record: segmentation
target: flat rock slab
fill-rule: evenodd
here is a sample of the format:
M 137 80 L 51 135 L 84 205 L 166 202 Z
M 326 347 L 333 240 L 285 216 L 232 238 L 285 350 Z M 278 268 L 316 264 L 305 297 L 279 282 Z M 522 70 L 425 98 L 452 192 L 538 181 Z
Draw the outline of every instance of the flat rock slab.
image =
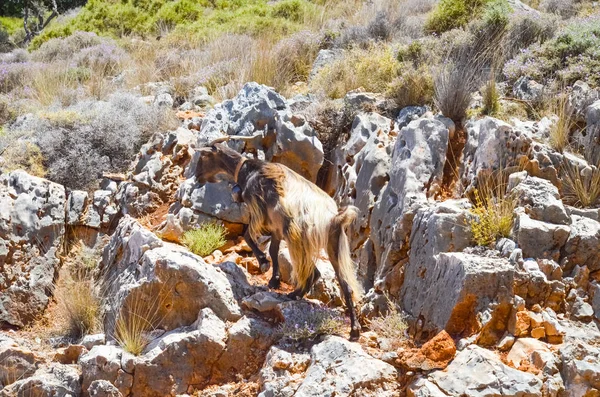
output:
M 459 353 L 451 364 L 443 371 L 435 372 L 429 376 L 429 380 L 434 383 L 445 393 L 450 396 L 457 396 L 466 395 L 472 397 L 504 396 L 525 397 L 542 396 L 542 382 L 533 374 L 516 370 L 502 363 L 498 357 L 492 352 L 475 345 L 471 345 Z

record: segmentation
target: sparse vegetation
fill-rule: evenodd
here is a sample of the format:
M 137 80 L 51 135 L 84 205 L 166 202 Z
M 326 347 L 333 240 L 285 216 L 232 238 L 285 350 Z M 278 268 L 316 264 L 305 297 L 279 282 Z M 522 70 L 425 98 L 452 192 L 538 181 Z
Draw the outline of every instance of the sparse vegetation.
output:
M 58 326 L 60 334 L 76 339 L 101 330 L 101 304 L 98 291 L 93 279 L 93 273 L 99 258 L 99 252 L 86 246 L 80 242 L 73 247 L 60 273 L 55 293 L 57 301 L 57 311 L 56 318 L 61 319 L 62 323 Z
M 159 311 L 160 306 L 159 295 L 152 297 L 143 294 L 138 290 L 134 290 L 128 295 L 123 304 L 114 325 L 114 338 L 121 347 L 126 351 L 134 355 L 140 355 L 151 340 L 149 332 L 153 331 L 160 320 Z
M 549 145 L 555 150 L 562 153 L 569 144 L 569 140 L 572 130 L 575 126 L 574 109 L 570 106 L 567 93 L 559 93 L 558 95 L 550 99 L 549 112 L 557 117 L 556 122 L 551 125 L 549 135 Z
M 320 71 L 311 84 L 313 90 L 323 92 L 330 98 L 341 98 L 349 91 L 361 88 L 369 92 L 384 92 L 391 81 L 398 75 L 400 66 L 389 46 L 373 44 L 367 49 L 353 48 L 342 58 L 327 66 Z
M 477 187 L 472 193 L 471 200 L 473 207 L 471 211 L 475 218 L 469 221 L 470 230 L 473 236 L 473 241 L 480 246 L 489 246 L 495 244 L 498 238 L 505 237 L 510 237 L 514 223 L 514 210 L 517 204 L 517 197 L 511 193 L 507 193 L 507 187 L 508 173 L 503 168 L 489 173 L 481 174 L 477 179 L 478 182 Z
M 384 315 L 371 319 L 369 323 L 370 329 L 376 333 L 381 338 L 389 339 L 391 346 L 394 350 L 400 347 L 403 341 L 406 340 L 406 331 L 408 327 L 404 317 L 396 305 L 387 297 L 388 303 L 388 312 Z
M 580 167 L 565 160 L 562 170 L 562 198 L 567 204 L 582 208 L 589 208 L 594 207 L 600 204 L 600 166 L 587 167 L 581 170 Z
M 215 250 L 222 246 L 226 243 L 226 235 L 227 233 L 225 227 L 220 224 L 214 223 L 205 223 L 196 229 L 189 230 L 185 232 L 182 238 L 183 244 L 192 252 L 200 256 L 206 256 L 210 254 Z
M 310 305 L 309 307 L 303 306 L 304 307 L 293 306 L 287 310 L 291 310 L 286 315 L 286 321 L 279 326 L 278 333 L 282 338 L 293 341 L 300 341 L 315 338 L 322 335 L 328 335 L 342 333 L 345 325 L 343 318 L 338 312 L 328 308 Z
M 465 26 L 471 21 L 493 8 L 505 7 L 506 3 L 504 0 L 441 0 L 430 15 L 425 28 L 430 32 L 440 34 L 455 28 L 459 28 Z

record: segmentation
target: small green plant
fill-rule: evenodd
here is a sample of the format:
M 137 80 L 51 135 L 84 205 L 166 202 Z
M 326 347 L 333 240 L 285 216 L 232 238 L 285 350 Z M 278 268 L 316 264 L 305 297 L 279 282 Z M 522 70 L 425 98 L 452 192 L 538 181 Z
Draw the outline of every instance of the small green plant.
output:
M 430 15 L 425 27 L 428 32 L 440 34 L 453 29 L 465 26 L 472 20 L 484 14 L 486 19 L 500 20 L 506 18 L 503 13 L 510 9 L 504 0 L 441 0 Z
M 210 254 L 215 250 L 222 246 L 226 243 L 226 238 L 227 231 L 223 225 L 215 223 L 205 223 L 198 228 L 185 232 L 182 239 L 183 244 L 192 252 L 200 256 L 206 256 Z
M 314 338 L 321 335 L 326 335 L 342 333 L 345 325 L 343 318 L 339 313 L 331 309 L 307 304 L 308 305 L 296 305 L 286 308 L 286 321 L 279 326 L 278 332 L 281 337 L 292 341 L 300 341 Z
M 408 328 L 405 318 L 398 309 L 397 305 L 392 302 L 388 296 L 386 296 L 388 303 L 388 312 L 384 315 L 371 319 L 369 325 L 370 329 L 376 333 L 379 337 L 387 339 L 391 342 L 391 346 L 394 350 L 398 348 L 406 338 L 406 334 L 405 333 Z
M 583 208 L 590 208 L 600 203 L 600 165 L 593 167 L 587 172 L 582 172 L 578 166 L 566 161 L 562 168 L 563 174 L 562 180 L 563 184 L 563 200 L 570 205 Z
M 508 174 L 503 170 L 499 170 L 488 174 L 481 175 L 478 179 L 478 187 L 473 192 L 471 199 L 473 206 L 471 211 L 475 218 L 470 220 L 469 224 L 473 237 L 474 242 L 480 246 L 489 246 L 495 244 L 496 240 L 501 237 L 510 237 L 514 223 L 514 210 L 517 204 L 517 196 L 506 191 Z

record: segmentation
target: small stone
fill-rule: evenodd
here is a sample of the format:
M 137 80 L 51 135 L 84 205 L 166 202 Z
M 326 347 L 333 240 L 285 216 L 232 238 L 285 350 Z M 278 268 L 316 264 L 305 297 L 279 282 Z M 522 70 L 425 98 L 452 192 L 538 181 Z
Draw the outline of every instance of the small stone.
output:
M 70 345 L 67 347 L 58 349 L 56 353 L 55 353 L 53 357 L 53 361 L 59 362 L 62 364 L 72 364 L 76 363 L 81 355 L 88 351 L 83 345 Z
M 544 327 L 540 326 L 541 327 L 533 328 L 531 331 L 531 336 L 534 338 L 539 339 L 544 338 L 546 334 L 545 333 Z
M 542 309 L 540 305 L 536 303 L 532 306 L 531 311 L 535 313 L 541 313 L 542 311 Z
M 530 321 L 529 312 L 525 311 L 519 311 L 514 314 L 514 310 L 509 319 L 508 330 L 510 333 L 516 336 L 521 336 L 526 335 L 530 327 Z
M 591 305 L 583 300 L 581 297 L 577 297 L 571 308 L 571 315 L 576 319 L 582 321 L 587 321 L 585 322 L 591 321 L 593 314 L 594 316 L 594 311 Z
M 539 312 L 535 312 L 531 311 L 530 313 L 529 311 L 530 322 L 530 326 L 532 329 L 535 328 L 542 326 L 543 322 L 543 318 L 542 316 Z
M 507 334 L 498 342 L 497 349 L 501 351 L 506 351 L 510 350 L 513 345 L 514 344 L 516 339 L 513 335 L 509 334 Z

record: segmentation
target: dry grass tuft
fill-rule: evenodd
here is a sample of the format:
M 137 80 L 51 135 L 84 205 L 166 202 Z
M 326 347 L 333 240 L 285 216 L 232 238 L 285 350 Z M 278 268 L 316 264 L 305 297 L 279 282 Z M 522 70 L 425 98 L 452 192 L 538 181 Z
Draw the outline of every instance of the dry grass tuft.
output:
M 501 169 L 487 174 L 481 174 L 478 178 L 478 186 L 473 192 L 471 199 L 473 206 L 471 212 L 477 217 L 470 221 L 470 228 L 473 235 L 473 239 L 476 244 L 480 246 L 489 246 L 495 244 L 499 237 L 510 237 L 514 223 L 514 210 L 516 207 L 518 199 L 515 194 L 507 192 L 508 174 L 505 170 Z
M 600 166 L 588 167 L 581 171 L 578 166 L 566 161 L 562 168 L 563 173 L 562 182 L 562 194 L 564 202 L 575 207 L 586 208 L 593 207 L 600 204 Z
M 140 355 L 151 340 L 150 332 L 154 330 L 161 320 L 160 309 L 163 303 L 161 299 L 162 291 L 156 294 L 144 294 L 139 290 L 133 290 L 127 297 L 122 305 L 117 319 L 114 325 L 114 338 L 121 347 L 126 351 L 134 355 Z
M 395 304 L 386 296 L 388 303 L 388 312 L 383 316 L 374 318 L 370 320 L 369 325 L 370 329 L 376 333 L 381 338 L 388 339 L 391 343 L 391 345 L 394 350 L 400 347 L 406 339 L 406 331 L 408 327 L 404 317 Z
M 569 104 L 568 95 L 563 92 L 550 100 L 549 107 L 549 113 L 556 115 L 558 119 L 551 127 L 549 135 L 549 145 L 555 150 L 562 153 L 569 144 L 569 140 L 571 132 L 575 126 L 574 109 Z

